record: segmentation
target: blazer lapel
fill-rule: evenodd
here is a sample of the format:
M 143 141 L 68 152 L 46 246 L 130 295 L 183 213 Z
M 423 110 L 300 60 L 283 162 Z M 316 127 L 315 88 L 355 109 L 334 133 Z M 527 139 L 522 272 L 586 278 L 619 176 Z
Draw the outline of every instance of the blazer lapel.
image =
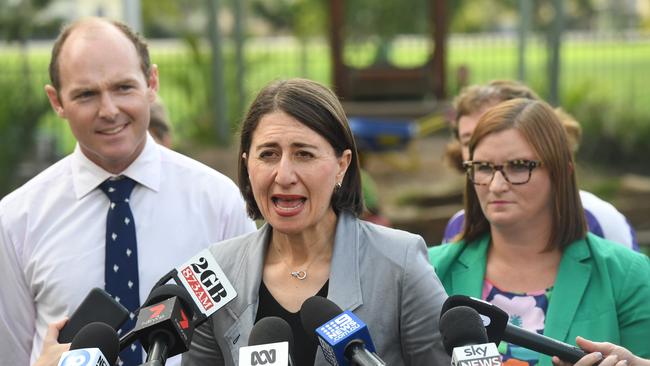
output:
M 234 269 L 235 277 L 231 280 L 233 284 L 240 284 L 239 286 L 235 285 L 239 292 L 233 302 L 224 308 L 229 317 L 232 319 L 233 323 L 224 333 L 224 337 L 227 341 L 235 364 L 239 363 L 238 359 L 239 355 L 238 349 L 248 345 L 248 339 L 255 322 L 259 293 L 259 287 L 262 280 L 262 275 L 264 256 L 271 231 L 270 225 L 266 224 L 258 230 L 258 232 L 251 241 L 243 244 L 246 245 L 246 249 L 242 251 L 242 259 Z
M 360 279 L 359 256 L 359 244 L 358 222 L 356 218 L 350 214 L 341 211 L 338 219 L 334 242 L 334 246 L 330 268 L 330 272 L 328 294 L 327 298 L 337 304 L 341 309 L 353 311 L 363 304 Z M 325 359 L 321 351 L 317 349 L 315 361 L 314 365 L 330 365 Z
M 544 334 L 552 338 L 574 344 L 574 340 L 566 340 L 569 329 L 585 291 L 592 271 L 592 264 L 584 261 L 591 256 L 586 240 L 580 240 L 573 243 L 565 249 L 560 265 L 548 309 L 547 310 Z
M 487 251 L 490 240 L 490 236 L 486 235 L 475 244 L 470 245 L 462 244 L 466 246 L 459 256 L 458 261 L 460 265 L 456 266 L 452 269 L 451 278 L 452 281 L 449 295 L 457 294 L 461 294 L 474 297 L 480 299 L 482 294 L 483 282 L 485 276 L 486 266 Z
M 327 298 L 334 302 L 344 310 L 348 310 L 352 311 L 359 307 L 363 302 L 361 290 L 359 261 L 360 257 L 358 223 L 357 219 L 348 213 L 341 212 L 337 224 L 330 270 L 330 274 L 328 294 Z

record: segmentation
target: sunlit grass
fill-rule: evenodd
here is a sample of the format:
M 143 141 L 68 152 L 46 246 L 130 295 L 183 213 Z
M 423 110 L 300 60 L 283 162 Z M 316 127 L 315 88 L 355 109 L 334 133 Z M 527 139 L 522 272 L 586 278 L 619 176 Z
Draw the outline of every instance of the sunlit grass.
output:
M 600 40 L 567 38 L 562 47 L 561 80 L 561 96 L 567 96 L 583 89 L 602 95 L 611 105 L 625 108 L 647 117 L 646 121 L 650 124 L 650 75 L 646 70 L 650 64 L 650 37 L 626 40 Z M 251 39 L 246 43 L 245 88 L 246 99 L 242 105 L 247 105 L 259 89 L 272 80 L 293 77 L 307 77 L 331 86 L 331 60 L 327 42 L 322 39 L 310 39 L 304 48 L 293 38 L 275 39 Z M 447 71 L 448 89 L 451 95 L 457 90 L 456 72 L 461 65 L 469 69 L 469 83 L 477 83 L 499 78 L 517 78 L 517 45 L 514 37 L 471 37 L 451 36 L 447 46 Z M 188 123 L 194 111 L 202 103 L 190 99 L 178 85 L 181 79 L 202 86 L 204 75 L 196 68 L 183 42 L 151 42 L 152 62 L 159 64 L 161 83 L 160 94 L 167 106 L 179 137 L 183 138 L 183 124 Z M 390 48 L 389 61 L 397 67 L 415 67 L 427 61 L 433 47 L 428 41 L 415 37 L 401 37 Z M 547 93 L 548 80 L 545 43 L 541 39 L 531 38 L 527 46 L 526 59 L 527 76 L 526 81 L 543 95 Z M 41 89 L 48 80 L 49 45 L 29 48 L 29 67 L 34 76 L 35 88 Z M 377 44 L 371 40 L 345 46 L 344 59 L 356 68 L 371 65 L 377 52 Z M 22 65 L 22 55 L 16 47 L 2 49 L 0 56 L 0 77 L 9 78 L 19 76 Z M 234 80 L 235 69 L 232 44 L 224 43 L 224 55 L 226 60 L 225 71 L 229 80 Z M 53 113 L 44 118 L 43 127 L 64 136 L 66 127 Z M 227 98 L 237 98 L 231 81 L 227 86 Z M 74 139 L 63 137 L 64 150 L 70 150 Z

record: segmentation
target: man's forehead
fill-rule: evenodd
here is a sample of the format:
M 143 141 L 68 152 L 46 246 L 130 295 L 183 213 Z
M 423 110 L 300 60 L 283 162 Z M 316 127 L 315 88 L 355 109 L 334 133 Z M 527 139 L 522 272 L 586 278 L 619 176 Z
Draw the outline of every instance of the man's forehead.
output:
M 98 47 L 98 43 L 119 43 L 125 45 L 129 44 L 135 52 L 135 47 L 125 34 L 113 25 L 109 23 L 94 21 L 95 22 L 84 23 L 80 24 L 73 29 L 63 45 L 61 53 L 64 53 L 73 49 L 83 47 Z
M 100 82 L 115 82 L 126 79 L 138 79 L 143 77 L 138 53 L 131 41 L 117 29 L 115 34 L 104 26 L 102 35 L 94 32 L 92 28 L 80 29 L 75 29 L 75 33 L 71 33 L 61 50 L 59 68 L 61 76 L 61 87 L 67 89 L 81 86 L 85 87 Z M 121 58 L 116 62 L 110 62 L 115 57 Z M 130 65 L 127 69 L 124 65 Z

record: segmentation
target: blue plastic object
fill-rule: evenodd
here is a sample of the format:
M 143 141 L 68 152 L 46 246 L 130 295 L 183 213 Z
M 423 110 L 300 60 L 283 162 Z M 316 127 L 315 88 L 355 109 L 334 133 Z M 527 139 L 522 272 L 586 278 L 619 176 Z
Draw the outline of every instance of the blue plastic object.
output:
M 415 136 L 417 132 L 417 126 L 415 122 L 408 120 L 388 119 L 384 119 L 364 117 L 350 117 L 349 122 L 351 130 L 355 138 L 358 150 L 363 151 L 379 152 L 388 151 L 403 150 Z

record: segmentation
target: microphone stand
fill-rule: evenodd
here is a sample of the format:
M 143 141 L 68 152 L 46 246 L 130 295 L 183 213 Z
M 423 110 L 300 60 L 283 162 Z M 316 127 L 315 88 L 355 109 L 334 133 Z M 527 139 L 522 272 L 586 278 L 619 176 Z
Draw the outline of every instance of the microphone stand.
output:
M 168 348 L 167 342 L 168 338 L 166 335 L 161 333 L 161 334 L 156 335 L 149 350 L 147 354 L 147 361 L 139 366 L 164 366 L 167 358 Z

